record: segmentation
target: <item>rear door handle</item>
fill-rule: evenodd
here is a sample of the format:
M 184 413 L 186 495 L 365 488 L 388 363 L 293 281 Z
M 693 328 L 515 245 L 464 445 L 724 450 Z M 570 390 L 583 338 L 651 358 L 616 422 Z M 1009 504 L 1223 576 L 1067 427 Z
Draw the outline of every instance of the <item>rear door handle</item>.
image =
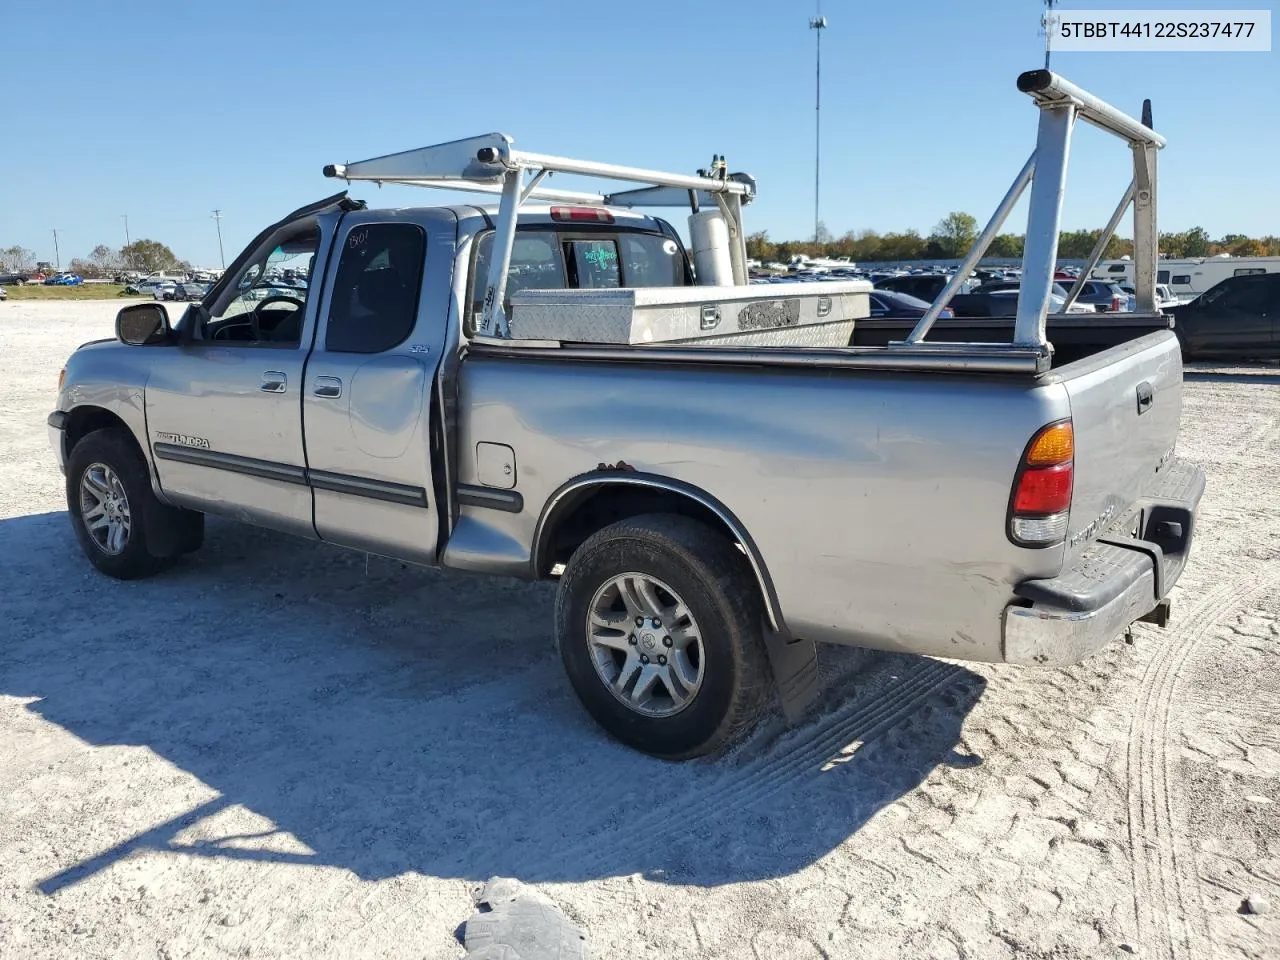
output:
M 275 371 L 267 371 L 263 373 L 260 390 L 264 392 L 275 393 L 282 393 L 286 392 L 287 386 L 287 380 L 285 372 Z
M 316 378 L 314 388 L 314 396 L 324 398 L 339 398 L 342 394 L 342 383 L 340 379 L 335 377 L 321 376 Z

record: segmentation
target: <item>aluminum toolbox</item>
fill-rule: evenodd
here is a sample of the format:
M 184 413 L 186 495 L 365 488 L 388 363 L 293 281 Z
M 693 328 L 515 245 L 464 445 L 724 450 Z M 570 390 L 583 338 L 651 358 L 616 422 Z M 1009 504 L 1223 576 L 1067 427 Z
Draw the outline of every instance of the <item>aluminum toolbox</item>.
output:
M 868 316 L 870 283 L 863 281 L 822 282 L 716 287 L 705 286 L 601 289 L 521 290 L 510 296 L 510 329 L 512 338 L 551 341 L 632 345 L 666 343 L 719 345 L 836 347 L 848 345 L 855 321 Z

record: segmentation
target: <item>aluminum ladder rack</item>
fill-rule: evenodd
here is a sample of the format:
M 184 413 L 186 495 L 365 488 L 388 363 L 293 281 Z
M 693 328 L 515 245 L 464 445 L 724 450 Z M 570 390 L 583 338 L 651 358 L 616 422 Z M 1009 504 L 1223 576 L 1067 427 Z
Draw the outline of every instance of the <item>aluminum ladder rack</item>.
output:
M 493 251 L 478 334 L 489 337 L 509 337 L 509 326 L 504 307 L 506 284 L 520 207 L 528 200 L 622 206 L 671 206 L 688 204 L 696 210 L 700 203 L 716 203 L 725 217 L 730 233 L 730 257 L 735 286 L 748 283 L 742 205 L 755 197 L 755 181 L 746 174 L 729 174 L 720 157 L 710 176 L 678 174 L 514 150 L 512 138 L 498 132 L 346 164 L 325 166 L 324 176 L 353 181 L 400 184 L 501 195 Z M 553 172 L 643 184 L 641 188 L 605 194 L 563 190 L 543 185 Z

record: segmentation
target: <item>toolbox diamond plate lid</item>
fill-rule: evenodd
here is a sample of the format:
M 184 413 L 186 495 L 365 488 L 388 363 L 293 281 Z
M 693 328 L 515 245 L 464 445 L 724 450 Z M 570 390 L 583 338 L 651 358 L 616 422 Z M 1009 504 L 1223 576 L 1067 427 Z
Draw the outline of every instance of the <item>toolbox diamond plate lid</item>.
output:
M 681 287 L 619 288 L 604 290 L 523 290 L 511 296 L 510 323 L 512 338 L 594 343 L 635 344 L 712 341 L 719 343 L 753 343 L 842 346 L 848 343 L 854 320 L 868 317 L 870 283 L 863 281 L 826 282 L 722 287 Z

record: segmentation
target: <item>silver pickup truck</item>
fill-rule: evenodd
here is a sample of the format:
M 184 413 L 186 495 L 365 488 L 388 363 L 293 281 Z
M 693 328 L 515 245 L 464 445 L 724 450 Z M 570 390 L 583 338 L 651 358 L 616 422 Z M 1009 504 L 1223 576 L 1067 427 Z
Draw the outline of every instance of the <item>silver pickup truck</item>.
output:
M 145 577 L 200 546 L 208 513 L 421 564 L 558 582 L 554 633 L 571 685 L 588 711 L 614 737 L 654 755 L 683 759 L 726 746 L 776 697 L 793 717 L 814 693 L 818 641 L 944 657 L 1045 666 L 1070 664 L 1116 638 L 1136 620 L 1166 621 L 1169 592 L 1187 560 L 1204 474 L 1174 453 L 1181 411 L 1181 354 L 1167 318 L 1152 309 L 1154 249 L 1138 257 L 1147 310 L 1105 318 L 1046 317 L 1070 124 L 1078 117 L 1130 139 L 1138 168 L 1164 143 L 1153 131 L 1047 72 L 1018 81 L 1042 109 L 1037 150 L 970 255 L 974 264 L 1028 182 L 1032 187 L 1027 258 L 1016 318 L 938 320 L 947 292 L 920 323 L 865 319 L 865 285 L 801 285 L 793 298 L 745 285 L 740 204 L 755 190 L 749 178 L 711 169 L 693 178 L 519 152 L 497 134 L 328 169 L 329 175 L 501 193 L 501 204 L 371 210 L 342 194 L 297 211 L 260 233 L 207 295 L 171 326 L 163 304 L 134 304 L 119 311 L 116 340 L 85 344 L 68 359 L 50 426 L 76 538 L 94 567 L 115 578 Z M 723 214 L 687 248 L 670 224 L 633 209 L 673 197 Z M 641 190 L 590 197 L 545 186 L 549 170 L 645 183 Z M 1134 229 L 1155 238 L 1139 169 Z M 822 340 L 834 316 L 842 322 L 837 345 Z

